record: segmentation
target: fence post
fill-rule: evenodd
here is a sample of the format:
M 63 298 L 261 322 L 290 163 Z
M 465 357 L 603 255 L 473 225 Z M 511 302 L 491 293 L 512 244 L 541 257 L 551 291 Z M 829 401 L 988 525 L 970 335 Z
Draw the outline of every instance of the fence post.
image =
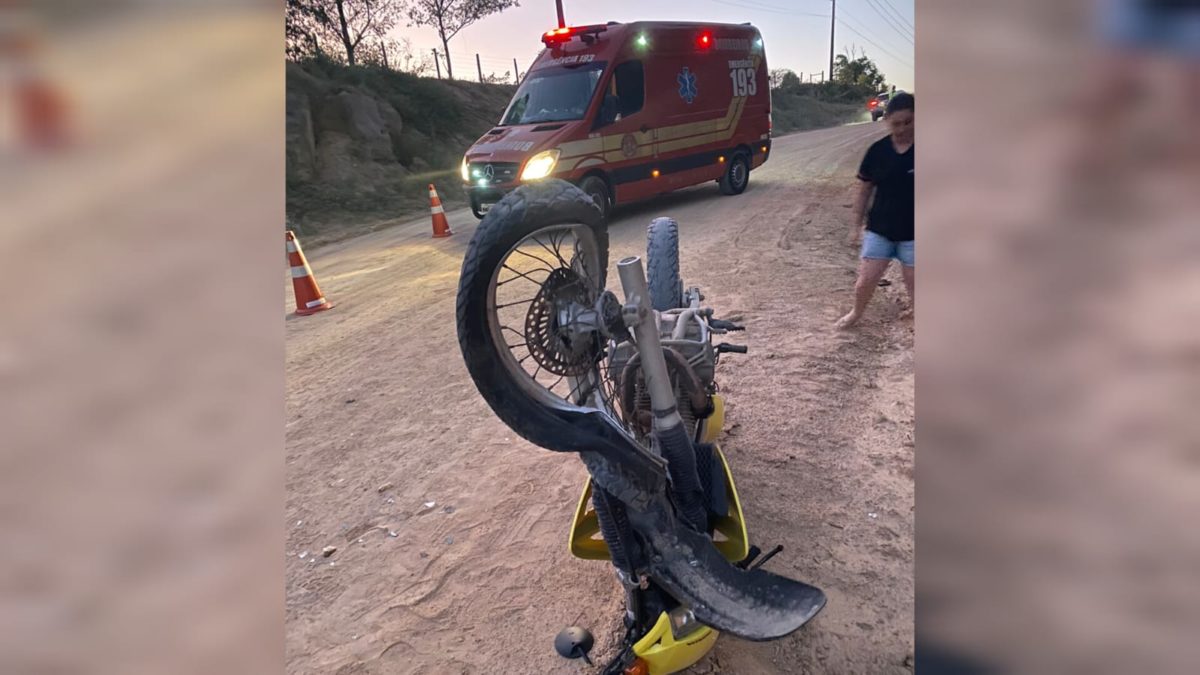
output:
M 440 66 L 440 62 L 438 58 L 438 53 L 435 47 L 432 51 L 435 63 L 435 66 L 437 70 L 437 77 L 440 81 L 441 77 Z
M 476 55 L 477 68 L 479 80 L 482 84 L 483 78 L 482 71 L 480 61 L 480 56 L 478 52 Z
M 513 67 L 514 83 L 519 85 L 520 81 L 519 71 L 518 68 L 517 61 L 514 57 L 513 62 Z

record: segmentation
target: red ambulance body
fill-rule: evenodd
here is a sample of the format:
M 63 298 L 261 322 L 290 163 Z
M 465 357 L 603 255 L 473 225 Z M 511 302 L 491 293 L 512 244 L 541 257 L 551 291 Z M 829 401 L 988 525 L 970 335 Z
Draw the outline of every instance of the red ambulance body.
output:
M 525 76 L 499 123 L 467 150 L 461 168 L 464 186 L 476 217 L 520 183 L 550 176 L 574 182 L 591 195 L 607 216 L 611 207 L 708 181 L 718 181 L 725 194 L 739 194 L 746 189 L 750 171 L 765 162 L 770 151 L 771 107 L 767 65 L 760 32 L 751 25 L 654 22 L 558 28 L 542 36 L 546 47 Z

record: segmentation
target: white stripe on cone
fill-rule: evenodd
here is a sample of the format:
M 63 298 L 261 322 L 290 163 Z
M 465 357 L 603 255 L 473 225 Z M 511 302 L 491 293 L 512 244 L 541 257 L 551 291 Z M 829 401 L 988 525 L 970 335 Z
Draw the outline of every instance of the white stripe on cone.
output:
M 287 252 L 291 253 L 295 253 L 299 251 L 297 246 L 294 241 L 286 241 L 286 248 Z
M 431 207 L 431 214 L 440 214 L 444 213 L 443 207 L 439 205 Z
M 311 276 L 311 270 L 306 266 L 294 266 L 290 268 L 291 270 L 291 274 L 292 278 L 302 278 L 306 277 Z
M 322 297 L 316 300 L 310 301 L 306 303 L 306 308 L 312 308 L 321 305 L 325 303 L 325 299 Z

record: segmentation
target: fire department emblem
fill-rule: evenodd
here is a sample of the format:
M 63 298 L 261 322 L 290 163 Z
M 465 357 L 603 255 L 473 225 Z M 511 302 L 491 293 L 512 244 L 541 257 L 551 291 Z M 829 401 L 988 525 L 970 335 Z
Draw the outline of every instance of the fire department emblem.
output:
M 633 157 L 636 153 L 638 148 L 638 144 L 633 134 L 627 134 L 622 138 L 621 147 L 622 154 L 626 157 Z

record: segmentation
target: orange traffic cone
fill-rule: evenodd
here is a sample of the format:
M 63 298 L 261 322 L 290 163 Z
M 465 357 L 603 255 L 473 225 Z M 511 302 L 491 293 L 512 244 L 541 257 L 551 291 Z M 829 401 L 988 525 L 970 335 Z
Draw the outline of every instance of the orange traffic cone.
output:
M 434 184 L 429 184 L 429 194 L 431 202 L 431 211 L 433 234 L 433 238 L 440 238 L 447 237 L 453 234 L 446 218 L 443 207 L 437 193 Z
M 21 133 L 25 141 L 38 148 L 56 147 L 65 144 L 67 135 L 65 102 L 58 92 L 47 83 L 38 79 L 18 84 L 16 92 Z
M 14 75 L 6 84 L 10 84 L 15 113 L 16 126 L 24 142 L 39 148 L 62 145 L 67 139 L 67 101 L 62 91 L 51 82 L 43 72 L 42 36 L 32 18 L 22 8 L 14 7 L 11 0 L 0 0 L 0 25 L 6 30 L 0 30 L 0 62 L 6 64 Z
M 334 306 L 325 299 L 320 290 L 305 257 L 293 232 L 289 230 L 286 234 L 286 248 L 293 281 L 294 293 L 297 306 L 296 315 L 310 315 L 325 310 L 330 309 Z

